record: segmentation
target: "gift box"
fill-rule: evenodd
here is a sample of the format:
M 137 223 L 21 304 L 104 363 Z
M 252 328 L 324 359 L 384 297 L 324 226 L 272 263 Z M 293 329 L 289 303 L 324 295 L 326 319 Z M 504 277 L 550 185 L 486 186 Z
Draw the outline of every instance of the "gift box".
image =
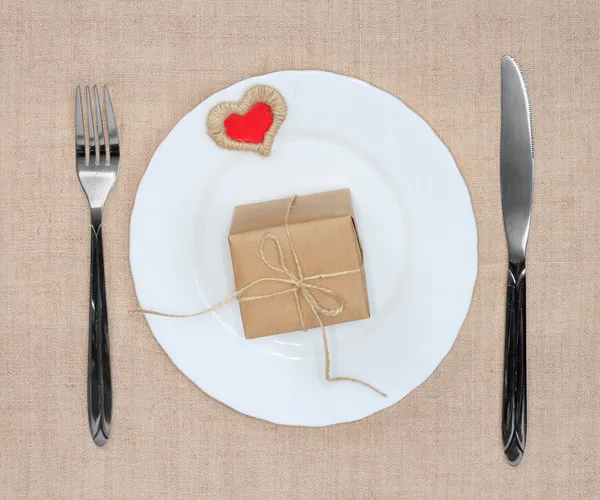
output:
M 331 375 L 331 361 L 326 326 L 362 319 L 370 318 L 362 250 L 355 223 L 350 193 L 347 189 L 235 207 L 229 238 L 236 287 L 236 291 L 213 306 L 193 313 L 179 314 L 142 309 L 136 310 L 142 313 L 175 318 L 188 318 L 212 312 L 238 298 L 245 335 L 249 339 L 320 327 L 324 357 L 324 379 L 330 382 L 351 382 L 362 385 L 387 398 L 387 394 L 365 381 L 355 377 Z
M 240 206 L 235 208 L 229 236 L 229 242 L 236 286 L 245 335 L 249 339 L 299 330 L 303 330 L 368 318 L 370 314 L 361 246 L 354 218 L 350 191 L 346 189 Z

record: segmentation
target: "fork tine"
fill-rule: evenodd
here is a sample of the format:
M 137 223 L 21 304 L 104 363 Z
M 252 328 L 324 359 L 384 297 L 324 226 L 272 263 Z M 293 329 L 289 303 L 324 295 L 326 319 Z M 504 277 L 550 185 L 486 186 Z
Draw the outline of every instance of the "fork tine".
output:
M 75 126 L 76 148 L 76 156 L 85 156 L 85 136 L 83 120 L 83 114 L 81 96 L 81 91 L 78 85 L 76 92 L 76 103 Z
M 98 86 L 94 85 L 95 116 L 96 118 L 96 131 L 98 136 L 99 162 L 101 164 L 106 164 L 105 147 L 105 140 L 102 121 L 102 115 L 101 115 L 99 99 L 97 87 Z
M 92 153 L 94 156 L 94 163 L 98 165 L 98 159 L 96 151 L 95 130 L 92 113 L 92 105 L 89 86 L 86 86 L 86 96 L 87 114 L 88 118 L 87 122 L 89 143 L 89 158 L 90 164 L 92 161 Z
M 109 92 L 107 87 L 105 85 L 104 90 L 105 104 L 107 123 L 107 134 L 109 146 L 109 151 L 111 156 L 118 157 L 120 153 L 119 148 L 119 142 L 117 128 L 115 118 L 113 111 L 110 97 Z

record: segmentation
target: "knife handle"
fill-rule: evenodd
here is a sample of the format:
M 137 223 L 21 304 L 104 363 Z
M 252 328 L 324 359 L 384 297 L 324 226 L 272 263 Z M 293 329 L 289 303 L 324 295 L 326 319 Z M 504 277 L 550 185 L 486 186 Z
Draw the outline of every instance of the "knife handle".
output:
M 504 372 L 502 434 L 505 454 L 510 464 L 514 466 L 519 464 L 524 453 L 526 442 L 526 317 L 526 270 L 525 262 L 509 262 L 508 276 Z
M 102 225 L 101 218 L 92 221 L 91 232 L 90 304 L 89 317 L 88 389 L 88 411 L 90 430 L 94 442 L 99 446 L 103 446 L 109 438 L 112 413 L 112 389 L 109 354 L 108 331 L 102 235 Z

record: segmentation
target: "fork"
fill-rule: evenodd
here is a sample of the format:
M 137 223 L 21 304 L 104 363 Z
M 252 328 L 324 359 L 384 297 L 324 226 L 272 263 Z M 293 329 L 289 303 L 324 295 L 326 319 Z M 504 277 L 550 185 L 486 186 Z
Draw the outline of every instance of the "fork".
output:
M 76 146 L 76 169 L 82 187 L 88 199 L 91 215 L 91 253 L 88 366 L 88 415 L 91 434 L 96 445 L 102 446 L 108 441 L 112 416 L 112 390 L 108 336 L 108 329 L 102 235 L 102 213 L 104 204 L 117 178 L 119 162 L 119 143 L 116 124 L 108 89 L 104 88 L 104 102 L 106 113 L 107 132 L 105 137 L 103 126 L 97 87 L 94 85 L 95 122 L 92 113 L 92 103 L 89 86 L 86 88 L 87 128 L 84 124 L 81 93 L 79 86 L 76 92 L 76 109 L 75 124 Z M 86 128 L 89 146 L 85 146 Z

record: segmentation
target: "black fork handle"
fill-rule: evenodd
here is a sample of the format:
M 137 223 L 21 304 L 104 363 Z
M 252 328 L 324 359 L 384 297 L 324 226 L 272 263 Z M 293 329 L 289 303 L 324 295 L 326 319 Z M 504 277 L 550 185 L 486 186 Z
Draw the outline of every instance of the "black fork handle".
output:
M 92 219 L 91 232 L 90 294 L 89 325 L 88 380 L 88 410 L 90 430 L 94 442 L 99 446 L 103 446 L 109 438 L 112 413 L 112 391 L 108 335 L 108 327 L 102 237 L 102 223 L 101 216 Z

